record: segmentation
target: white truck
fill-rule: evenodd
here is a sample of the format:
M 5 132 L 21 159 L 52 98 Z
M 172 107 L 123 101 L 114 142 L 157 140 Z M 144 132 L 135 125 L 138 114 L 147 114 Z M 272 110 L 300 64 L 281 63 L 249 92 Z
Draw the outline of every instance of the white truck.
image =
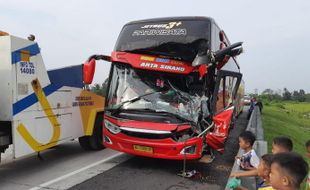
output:
M 85 149 L 89 149 L 98 150 L 103 148 L 102 141 L 102 125 L 104 102 L 104 98 L 84 89 L 84 85 L 92 83 L 95 67 L 95 62 L 68 67 L 47 71 L 43 62 L 40 49 L 37 43 L 31 39 L 24 39 L 10 35 L 0 31 L 0 139 L 0 156 L 11 144 L 13 158 L 17 158 L 37 152 L 40 152 L 66 141 L 78 138 L 81 145 Z

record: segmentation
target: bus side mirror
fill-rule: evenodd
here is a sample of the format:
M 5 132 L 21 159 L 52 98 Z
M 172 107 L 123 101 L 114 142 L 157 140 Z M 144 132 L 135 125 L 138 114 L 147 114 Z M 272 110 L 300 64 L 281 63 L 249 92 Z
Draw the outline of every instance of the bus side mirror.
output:
M 95 71 L 96 61 L 95 59 L 91 59 L 90 61 L 86 61 L 83 65 L 83 78 L 84 84 L 90 84 L 92 83 Z
M 219 62 L 223 61 L 226 56 L 233 57 L 234 57 L 242 53 L 243 52 L 242 43 L 244 42 L 237 42 L 239 43 L 235 43 L 229 46 L 217 51 L 214 54 L 214 58 L 215 56 L 214 62 Z
M 96 60 L 103 60 L 111 62 L 111 58 L 110 56 L 102 55 L 93 55 L 88 58 L 88 60 L 83 65 L 83 78 L 84 84 L 90 84 L 92 83 L 95 71 L 96 64 Z
M 224 60 L 226 56 L 230 57 L 234 57 L 242 53 L 243 52 L 242 43 L 244 42 L 237 42 L 239 43 L 235 43 L 229 46 L 219 50 L 215 52 L 212 52 L 209 50 L 205 52 L 202 52 L 198 53 L 192 63 L 192 66 L 195 67 L 203 64 L 207 64 L 220 62 Z

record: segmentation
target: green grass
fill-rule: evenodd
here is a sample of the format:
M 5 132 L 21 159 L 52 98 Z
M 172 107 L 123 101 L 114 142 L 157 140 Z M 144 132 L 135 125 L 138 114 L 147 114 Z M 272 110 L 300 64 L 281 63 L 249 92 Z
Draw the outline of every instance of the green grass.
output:
M 310 166 L 310 159 L 305 156 L 306 151 L 305 146 L 305 142 L 310 139 L 310 103 L 303 103 L 284 101 L 286 102 L 270 102 L 264 105 L 262 118 L 264 131 L 265 139 L 268 143 L 268 151 L 271 152 L 272 139 L 277 136 L 287 136 L 291 138 L 293 142 L 294 147 L 294 151 L 299 153 L 305 158 Z

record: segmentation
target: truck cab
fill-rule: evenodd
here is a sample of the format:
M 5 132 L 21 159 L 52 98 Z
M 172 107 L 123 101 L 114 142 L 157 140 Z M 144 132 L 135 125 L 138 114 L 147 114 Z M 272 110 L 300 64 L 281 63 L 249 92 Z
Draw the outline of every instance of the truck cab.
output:
M 38 43 L 34 41 L 34 37 L 26 39 L 14 36 L 0 31 L 0 96 L 1 94 L 0 103 L 1 107 L 0 112 L 0 155 L 6 151 L 12 151 L 12 158 L 18 158 L 43 151 L 67 141 L 74 139 L 79 138 L 81 146 L 86 149 L 99 150 L 103 148 L 102 143 L 101 126 L 103 114 L 104 98 L 84 89 L 84 85 L 92 82 L 95 67 L 94 64 L 81 64 L 50 70 L 46 70 L 40 48 Z

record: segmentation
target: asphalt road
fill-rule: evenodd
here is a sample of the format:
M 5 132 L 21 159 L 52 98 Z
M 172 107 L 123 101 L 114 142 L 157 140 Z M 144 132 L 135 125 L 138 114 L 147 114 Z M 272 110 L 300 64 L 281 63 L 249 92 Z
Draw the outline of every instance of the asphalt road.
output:
M 209 189 L 216 190 L 224 189 L 229 175 L 233 165 L 235 155 L 236 155 L 239 148 L 238 143 L 238 136 L 247 126 L 246 113 L 242 113 L 239 117 L 234 128 L 231 131 L 225 147 L 225 152 L 223 155 L 217 154 L 215 160 L 210 164 L 204 164 L 196 161 L 186 162 L 186 170 L 196 170 L 200 174 L 191 179 L 183 178 L 177 175 L 183 168 L 183 161 L 174 161 L 148 158 L 136 156 L 84 182 L 71 188 L 70 190 L 85 190 L 83 189 L 102 190 L 141 190 L 139 189 L 156 190 L 162 189 L 166 190 L 201 189 Z
M 41 160 L 35 155 L 15 160 L 10 159 L 9 149 L 6 153 L 0 165 L 0 190 L 17 190 L 24 189 L 33 190 L 42 189 L 59 190 L 70 189 L 74 190 L 81 189 L 91 189 L 95 190 L 100 189 L 110 190 L 132 189 L 136 190 L 145 189 L 151 190 L 166 189 L 172 190 L 177 189 L 210 189 L 215 190 L 220 189 L 224 189 L 229 174 L 233 164 L 234 158 L 238 150 L 237 136 L 246 128 L 247 121 L 245 112 L 237 120 L 235 128 L 231 130 L 229 138 L 226 143 L 226 152 L 222 155 L 218 155 L 212 164 L 204 164 L 193 161 L 186 163 L 186 170 L 197 170 L 200 174 L 191 179 L 182 178 L 177 175 L 183 168 L 183 162 L 139 157 L 134 156 L 117 152 L 110 149 L 105 149 L 101 151 L 85 151 L 81 149 L 78 142 L 74 141 L 63 144 L 42 153 L 43 160 Z
M 101 151 L 84 151 L 79 145 L 78 141 L 73 141 L 58 146 L 52 149 L 46 151 L 41 154 L 43 160 L 38 159 L 36 155 L 29 156 L 25 158 L 14 160 L 8 158 L 8 154 L 3 160 L 4 160 L 0 165 L 0 190 L 22 190 L 53 189 L 67 189 L 112 168 L 113 167 L 127 160 L 133 156 L 117 152 L 110 149 L 105 149 Z

